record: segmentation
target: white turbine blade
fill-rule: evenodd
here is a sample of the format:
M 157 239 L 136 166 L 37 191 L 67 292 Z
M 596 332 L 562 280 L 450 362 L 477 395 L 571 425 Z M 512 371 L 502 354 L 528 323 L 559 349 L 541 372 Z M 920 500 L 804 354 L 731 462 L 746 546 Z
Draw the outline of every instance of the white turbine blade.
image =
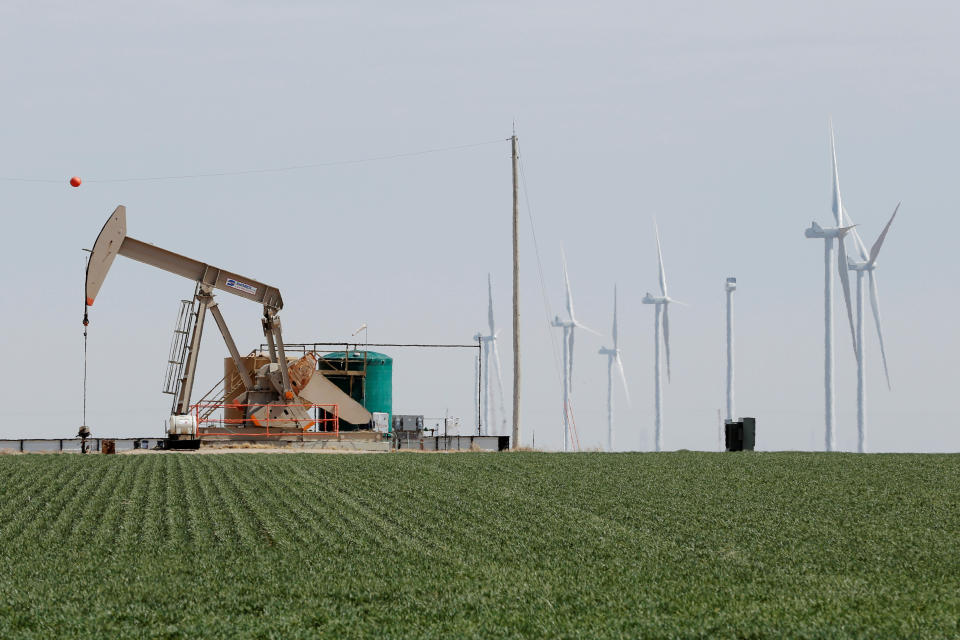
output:
M 878 287 L 875 275 L 873 271 L 868 271 L 869 278 L 871 305 L 877 329 L 880 345 L 882 359 L 888 390 L 891 386 L 883 338 L 879 305 Z
M 599 332 L 583 324 L 578 321 L 574 321 L 574 326 L 581 329 L 598 336 L 603 337 L 603 335 Z
M 857 229 L 853 228 L 851 231 L 851 235 L 853 236 L 861 261 L 868 261 L 868 253 Z M 847 225 L 856 227 L 844 205 L 843 209 L 844 219 Z
M 671 379 L 670 351 L 669 340 L 669 329 L 668 310 L 669 304 L 663 304 L 663 312 L 662 316 L 663 320 L 663 332 L 665 351 L 665 356 L 668 379 L 668 383 Z
M 621 380 L 623 384 L 625 395 L 628 405 L 628 406 L 632 406 L 631 404 L 629 392 L 622 361 L 621 357 L 619 352 L 617 352 L 615 358 L 620 376 Z
M 614 292 L 614 301 L 613 324 L 612 330 L 613 346 L 613 350 L 618 350 L 618 331 L 617 308 L 617 288 L 615 283 Z
M 575 328 L 571 326 L 568 331 L 568 388 L 570 393 L 572 393 L 573 374 L 572 376 L 573 368 L 574 346 L 574 340 Z
M 662 296 L 667 297 L 667 287 L 665 277 L 665 272 L 663 264 L 661 245 L 658 227 L 655 220 L 654 220 L 658 254 L 659 282 Z
M 831 147 L 832 169 L 832 210 L 837 226 L 840 227 L 844 226 L 843 217 L 843 209 L 840 192 L 838 172 L 838 166 L 835 145 L 835 139 L 833 127 L 831 118 L 830 125 Z
M 488 272 L 488 322 L 491 336 L 496 335 L 495 327 L 492 292 L 492 286 L 490 274 Z
M 573 306 L 571 289 L 570 285 L 565 257 L 565 253 L 561 250 L 566 297 L 566 307 L 570 321 L 575 321 L 574 310 Z
M 890 219 L 874 244 L 871 248 L 868 263 L 871 267 L 875 264 L 877 257 L 890 227 L 899 209 L 900 203 L 898 203 Z
M 838 236 L 838 268 L 844 296 L 844 300 L 852 336 L 854 352 L 856 355 L 857 351 L 856 333 L 853 319 L 848 268 L 844 241 L 845 231 Z

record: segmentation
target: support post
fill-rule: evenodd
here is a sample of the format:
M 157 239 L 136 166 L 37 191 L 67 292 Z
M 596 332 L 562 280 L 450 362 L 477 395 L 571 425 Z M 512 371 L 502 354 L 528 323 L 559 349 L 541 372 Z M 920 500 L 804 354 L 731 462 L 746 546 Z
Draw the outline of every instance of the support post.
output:
M 293 397 L 292 385 L 290 381 L 288 367 L 282 337 L 281 324 L 279 318 L 272 312 L 268 312 L 268 315 L 273 336 L 276 346 L 278 362 L 282 379 L 284 400 L 291 400 Z
M 246 391 L 250 391 L 254 385 L 244 365 L 240 354 L 231 335 L 223 317 L 216 302 L 212 302 L 208 307 L 215 320 L 238 371 Z
M 265 310 L 264 316 L 262 319 L 262 323 L 264 335 L 267 342 L 269 357 L 271 363 L 277 363 L 277 357 L 275 344 L 270 322 L 270 317 Z
M 200 344 L 206 312 L 213 300 L 210 287 L 202 284 L 195 296 L 199 304 L 188 351 L 188 355 L 183 377 L 181 379 L 180 392 L 175 408 L 175 415 L 189 415 L 191 396 Z
M 520 340 L 519 280 L 518 251 L 518 140 L 515 134 L 511 136 L 513 189 L 512 194 L 513 207 L 512 228 L 513 254 L 513 357 L 514 361 L 513 382 L 513 409 L 512 442 L 514 450 L 520 446 L 520 399 L 521 377 Z

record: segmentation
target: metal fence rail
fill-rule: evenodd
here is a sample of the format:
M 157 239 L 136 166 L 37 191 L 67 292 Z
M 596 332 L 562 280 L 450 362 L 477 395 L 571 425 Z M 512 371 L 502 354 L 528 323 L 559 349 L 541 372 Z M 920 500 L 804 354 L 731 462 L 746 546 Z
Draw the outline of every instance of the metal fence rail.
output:
M 50 453 L 63 452 L 67 453 L 80 452 L 81 448 L 81 440 L 77 438 L 64 438 L 60 439 L 42 438 L 24 438 L 22 439 L 0 439 L 0 451 L 7 451 L 27 453 Z M 146 438 L 87 438 L 88 451 L 99 453 L 103 440 L 115 440 L 117 451 L 125 451 L 137 449 L 153 449 L 158 447 L 158 443 L 164 440 L 164 438 L 150 437 Z

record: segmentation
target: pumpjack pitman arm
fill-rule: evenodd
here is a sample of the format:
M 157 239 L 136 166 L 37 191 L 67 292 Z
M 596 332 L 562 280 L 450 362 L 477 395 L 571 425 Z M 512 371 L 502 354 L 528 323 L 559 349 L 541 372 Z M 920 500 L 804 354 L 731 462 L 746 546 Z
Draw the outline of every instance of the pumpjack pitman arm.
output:
M 119 205 L 103 227 L 94 245 L 87 264 L 85 299 L 86 306 L 92 306 L 116 255 L 121 255 L 195 281 L 198 285 L 196 297 L 199 303 L 199 307 L 175 410 L 175 414 L 184 415 L 189 413 L 189 404 L 205 312 L 209 309 L 218 325 L 247 391 L 252 390 L 253 385 L 222 315 L 213 298 L 213 288 L 262 304 L 264 309 L 263 328 L 270 350 L 271 362 L 279 364 L 283 385 L 284 396 L 289 401 L 293 396 L 281 332 L 281 325 L 277 314 L 283 307 L 282 297 L 278 289 L 247 277 L 212 266 L 135 239 L 126 235 L 126 213 L 124 205 Z

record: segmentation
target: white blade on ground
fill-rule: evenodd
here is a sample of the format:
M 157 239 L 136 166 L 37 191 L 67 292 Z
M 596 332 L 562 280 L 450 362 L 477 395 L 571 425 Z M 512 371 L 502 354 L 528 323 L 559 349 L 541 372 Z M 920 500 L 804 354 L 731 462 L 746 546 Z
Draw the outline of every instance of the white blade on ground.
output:
M 878 255 L 889 229 L 899 209 L 900 203 L 898 203 L 891 217 L 874 244 L 871 248 L 868 263 L 872 267 L 875 263 Z
M 665 277 L 665 272 L 663 264 L 661 246 L 658 227 L 654 219 L 658 254 L 658 265 L 659 269 L 658 273 L 659 277 L 659 283 L 661 291 L 661 295 L 665 297 L 667 296 L 667 287 Z
M 668 383 L 671 379 L 670 349 L 669 342 L 669 329 L 668 310 L 669 304 L 663 304 L 663 332 L 665 351 L 665 356 L 668 378 Z
M 848 268 L 844 240 L 846 232 L 842 232 L 837 238 L 838 244 L 838 269 L 843 290 L 844 300 L 849 322 L 854 351 L 855 355 L 857 352 L 856 333 L 853 319 Z
M 628 406 L 632 406 L 631 404 L 629 392 L 622 361 L 621 357 L 619 352 L 616 352 L 615 358 L 620 376 L 621 380 L 623 384 L 625 395 L 628 405 Z
M 870 288 L 871 305 L 877 329 L 880 346 L 883 365 L 888 389 L 891 389 L 891 386 L 883 338 L 879 305 L 878 287 L 875 274 L 872 270 L 868 272 Z

